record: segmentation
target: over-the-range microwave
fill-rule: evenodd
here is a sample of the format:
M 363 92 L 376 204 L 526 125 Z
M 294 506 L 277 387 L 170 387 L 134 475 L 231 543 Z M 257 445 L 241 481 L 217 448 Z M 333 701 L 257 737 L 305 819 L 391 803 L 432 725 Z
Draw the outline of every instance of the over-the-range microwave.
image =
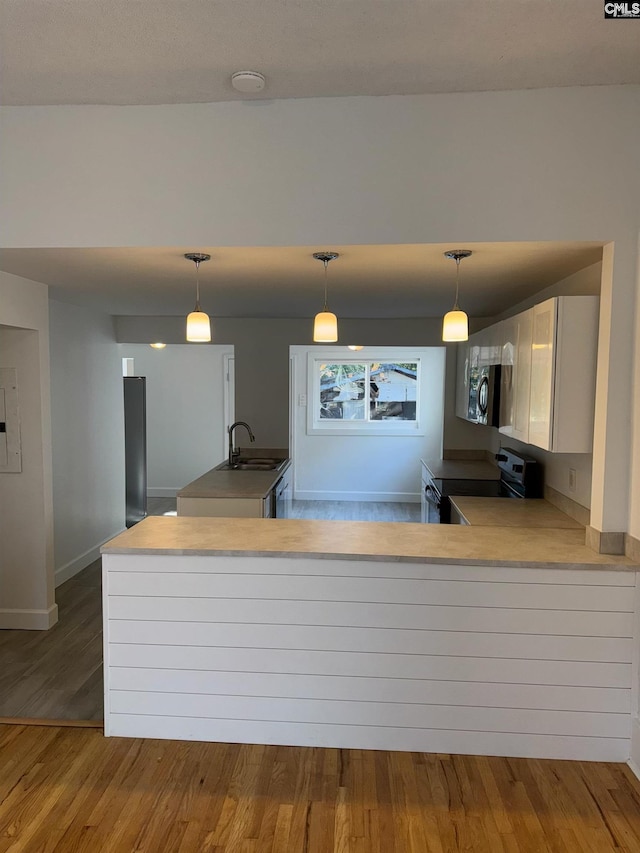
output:
M 479 367 L 476 375 L 470 377 L 469 386 L 468 419 L 473 422 L 491 426 L 499 426 L 500 411 L 501 365 L 495 364 Z

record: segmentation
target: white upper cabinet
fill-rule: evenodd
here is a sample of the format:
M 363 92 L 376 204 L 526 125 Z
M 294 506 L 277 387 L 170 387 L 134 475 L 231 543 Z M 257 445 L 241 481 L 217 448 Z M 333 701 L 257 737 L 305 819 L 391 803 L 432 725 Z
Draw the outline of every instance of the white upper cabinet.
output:
M 479 367 L 501 364 L 503 333 L 502 321 L 485 328 L 474 336 L 479 346 Z
M 500 412 L 499 431 L 506 436 L 551 452 L 572 453 L 589 453 L 592 449 L 595 396 L 599 298 L 595 296 L 560 296 L 548 300 L 472 335 L 467 343 L 458 345 L 456 400 L 456 415 L 467 420 L 475 420 L 475 396 L 480 368 L 492 364 L 501 364 Z
M 592 450 L 595 398 L 598 316 L 598 296 L 571 296 L 552 298 L 534 307 L 531 352 L 530 406 L 529 443 L 551 452 L 588 453 Z
M 459 342 L 456 348 L 456 392 L 455 413 L 459 418 L 468 419 L 469 394 L 469 346 L 468 342 Z
M 525 443 L 529 443 L 530 396 L 533 308 L 501 322 L 502 340 L 500 408 L 500 432 Z

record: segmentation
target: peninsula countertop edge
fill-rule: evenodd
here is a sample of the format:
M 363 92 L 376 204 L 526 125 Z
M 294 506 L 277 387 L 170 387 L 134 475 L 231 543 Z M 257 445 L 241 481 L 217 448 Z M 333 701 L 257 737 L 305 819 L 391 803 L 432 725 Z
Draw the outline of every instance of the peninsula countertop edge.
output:
M 375 561 L 404 563 L 612 570 L 639 571 L 640 565 L 622 555 L 600 554 L 584 545 L 584 531 L 571 529 L 485 528 L 455 525 L 427 525 L 398 522 L 364 522 L 281 519 L 170 517 L 151 516 L 105 543 L 101 548 L 102 555 L 235 556 L 299 559 Z

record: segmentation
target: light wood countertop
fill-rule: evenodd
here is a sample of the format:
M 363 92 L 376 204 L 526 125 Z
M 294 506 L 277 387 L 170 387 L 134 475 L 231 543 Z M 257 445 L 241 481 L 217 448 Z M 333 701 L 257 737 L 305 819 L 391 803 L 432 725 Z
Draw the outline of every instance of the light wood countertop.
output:
M 514 499 L 459 496 L 451 496 L 450 500 L 468 525 L 476 526 L 552 528 L 578 529 L 584 531 L 584 526 L 558 509 L 551 503 L 543 499 Z
M 373 560 L 422 563 L 536 567 L 640 569 L 639 565 L 624 556 L 599 554 L 585 546 L 583 529 L 541 529 L 505 527 L 496 536 L 496 528 L 453 525 L 435 525 L 392 522 L 360 522 L 277 519 L 164 517 L 149 517 L 107 543 L 101 548 L 102 554 L 147 554 L 212 556 L 219 555 L 239 555 L 273 557 L 306 557 L 324 559 Z
M 423 464 L 427 467 L 433 478 L 456 479 L 493 480 L 500 480 L 500 471 L 498 467 L 489 462 L 480 460 L 443 460 L 423 459 Z

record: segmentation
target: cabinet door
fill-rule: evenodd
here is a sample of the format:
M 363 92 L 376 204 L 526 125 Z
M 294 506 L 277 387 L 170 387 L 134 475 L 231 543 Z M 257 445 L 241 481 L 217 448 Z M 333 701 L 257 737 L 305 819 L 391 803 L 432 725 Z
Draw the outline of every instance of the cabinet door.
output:
M 502 321 L 494 324 L 486 329 L 486 356 L 488 365 L 496 365 L 501 363 L 503 335 Z
M 530 309 L 502 322 L 502 339 L 500 421 L 499 432 L 527 443 L 529 436 L 529 409 L 532 319 L 532 309 Z
M 557 299 L 551 299 L 533 307 L 532 343 L 531 348 L 531 376 L 529 430 L 529 443 L 546 450 L 550 450 L 552 443 L 554 369 L 556 352 L 556 321 Z
M 480 368 L 501 364 L 502 344 L 502 321 L 487 327 L 473 336 L 474 343 L 478 346 L 478 362 Z
M 587 453 L 592 451 L 598 324 L 598 296 L 560 296 L 546 301 L 534 307 L 531 377 L 530 444 L 552 452 Z
M 457 344 L 456 363 L 456 396 L 455 413 L 459 418 L 468 419 L 469 383 L 469 346 L 467 342 Z
M 513 437 L 525 443 L 529 441 L 530 399 L 532 327 L 533 318 L 532 308 L 515 316 L 515 379 L 514 383 L 515 395 Z
M 469 337 L 468 346 L 469 375 L 468 384 L 467 419 L 476 423 L 478 417 L 477 408 L 477 393 L 479 381 L 479 376 L 481 352 L 481 342 L 480 337 L 481 333 L 477 333 Z
M 515 352 L 516 348 L 515 343 L 516 338 L 515 317 L 502 321 L 501 372 L 500 403 L 499 432 L 507 436 L 513 435 L 515 399 L 514 378 Z

